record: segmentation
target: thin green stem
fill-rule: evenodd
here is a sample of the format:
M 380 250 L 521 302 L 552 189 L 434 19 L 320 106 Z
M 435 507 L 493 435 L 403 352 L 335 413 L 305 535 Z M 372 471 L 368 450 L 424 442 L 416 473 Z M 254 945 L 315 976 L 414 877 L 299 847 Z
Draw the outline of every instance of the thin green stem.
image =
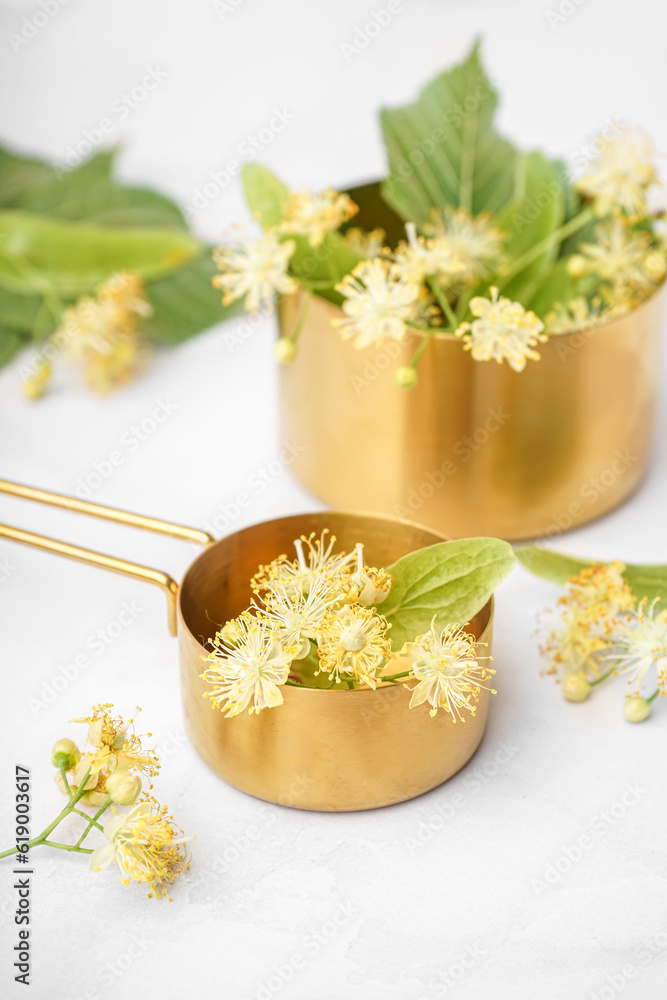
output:
M 378 679 L 382 682 L 394 682 L 398 680 L 411 675 L 412 671 L 410 670 L 387 676 L 382 676 Z
M 449 322 L 452 332 L 457 328 L 457 318 L 446 296 L 434 278 L 428 278 L 427 282 Z
M 97 821 L 111 803 L 111 798 L 109 795 L 106 800 L 92 818 L 89 817 L 82 813 L 78 813 L 88 820 L 88 825 L 77 842 L 76 847 L 79 847 L 92 828 L 94 826 L 103 832 L 103 828 Z M 74 810 L 75 812 L 79 812 L 78 810 Z
M 68 845 L 46 840 L 45 840 L 40 843 L 46 846 L 71 852 L 90 854 L 93 854 L 93 849 L 82 848 L 77 845 Z
M 556 244 L 558 244 L 588 223 L 594 216 L 593 209 L 589 206 L 584 209 L 575 217 L 535 245 L 514 261 L 507 271 L 502 275 L 503 279 L 499 286 L 501 290 L 515 275 L 519 273 L 541 256 L 544 252 Z
M 67 777 L 67 769 L 63 763 L 59 768 L 64 788 L 71 803 L 73 796 L 73 794 L 69 784 Z
M 89 768 L 85 774 L 75 793 L 69 792 L 70 796 L 68 803 L 53 821 L 39 835 L 28 842 L 28 848 L 45 844 L 52 846 L 63 846 L 61 845 L 55 845 L 48 841 L 48 836 L 59 824 L 63 819 L 73 811 L 79 812 L 74 808 L 84 793 L 86 784 L 89 777 L 91 769 Z M 14 846 L 0 854 L 0 859 L 4 858 L 16 853 L 17 848 Z M 70 849 L 75 849 L 76 845 L 71 845 Z
M 612 668 L 601 676 L 593 681 L 589 682 L 589 685 L 592 687 L 597 685 L 601 683 L 614 673 L 614 668 Z
M 660 693 L 660 688 L 657 688 L 651 696 L 646 699 L 646 700 L 649 704 L 653 702 Z
M 313 291 L 307 290 L 304 295 L 303 300 L 295 326 L 289 338 L 293 343 L 296 343 L 301 333 L 306 320 L 313 296 Z

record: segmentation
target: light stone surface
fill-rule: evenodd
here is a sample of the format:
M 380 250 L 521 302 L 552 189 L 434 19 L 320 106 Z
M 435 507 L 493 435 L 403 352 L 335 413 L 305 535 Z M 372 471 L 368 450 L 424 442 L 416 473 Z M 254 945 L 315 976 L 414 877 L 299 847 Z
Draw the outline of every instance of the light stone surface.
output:
M 147 901 L 138 887 L 123 888 L 115 871 L 89 875 L 84 859 L 44 850 L 33 855 L 33 997 L 66 1000 L 135 996 L 213 1000 L 426 1000 L 434 998 L 513 1000 L 656 1000 L 664 996 L 667 948 L 665 707 L 640 728 L 621 719 L 622 685 L 602 690 L 586 705 L 569 706 L 540 671 L 532 630 L 536 611 L 554 599 L 555 589 L 518 569 L 498 593 L 496 647 L 499 691 L 484 744 L 470 765 L 447 785 L 416 801 L 370 814 L 321 815 L 268 806 L 226 786 L 199 761 L 184 738 L 178 688 L 176 643 L 166 634 L 162 596 L 140 584 L 2 542 L 1 623 L 1 846 L 12 837 L 11 799 L 15 761 L 32 767 L 35 832 L 60 806 L 48 759 L 53 739 L 77 729 L 66 722 L 102 699 L 127 712 L 138 702 L 165 762 L 156 790 L 196 840 L 192 870 L 174 889 L 174 903 Z M 433 73 L 461 56 L 477 32 L 485 35 L 485 56 L 504 97 L 499 124 L 514 139 L 571 158 L 607 121 L 640 122 L 652 133 L 664 168 L 667 142 L 664 8 L 650 0 L 570 0 L 546 2 L 408 2 L 364 49 L 348 50 L 372 12 L 387 4 L 190 0 L 5 2 L 1 7 L 5 104 L 0 116 L 1 135 L 18 149 L 62 160 L 89 130 L 110 119 L 107 141 L 123 142 L 119 171 L 126 181 L 155 185 L 185 203 L 230 161 L 247 158 L 248 140 L 280 113 L 291 119 L 260 156 L 295 186 L 340 185 L 379 175 L 384 159 L 375 113 L 380 105 L 408 100 Z M 18 393 L 18 360 L 0 373 L 0 475 L 69 493 L 115 450 L 123 461 L 92 493 L 94 500 L 225 532 L 262 519 L 320 506 L 288 473 L 274 464 L 271 483 L 260 489 L 256 475 L 278 459 L 276 374 L 270 348 L 275 327 L 267 320 L 233 351 L 225 340 L 234 322 L 157 356 L 145 379 L 101 402 L 60 377 L 47 399 L 31 406 Z M 611 516 L 553 542 L 561 551 L 633 561 L 665 561 L 666 440 L 660 436 L 649 478 L 638 495 Z M 1 520 L 182 573 L 194 554 L 187 545 L 0 497 Z M 0 980 L 2 996 L 24 995 L 11 978 L 14 894 L 10 866 L 0 866 Z M 234 220 L 248 218 L 234 178 L 194 218 L 198 233 L 213 240 Z M 160 83 L 131 111 L 121 102 L 152 69 Z M 12 39 L 42 9 L 52 10 L 58 8 L 25 44 Z M 134 431 L 159 407 L 166 418 L 140 440 Z M 113 626 L 126 605 L 135 609 L 131 625 Z M 66 669 L 80 653 L 88 658 L 84 669 Z M 106 645 L 97 632 L 121 632 Z M 55 681 L 61 692 L 46 705 Z

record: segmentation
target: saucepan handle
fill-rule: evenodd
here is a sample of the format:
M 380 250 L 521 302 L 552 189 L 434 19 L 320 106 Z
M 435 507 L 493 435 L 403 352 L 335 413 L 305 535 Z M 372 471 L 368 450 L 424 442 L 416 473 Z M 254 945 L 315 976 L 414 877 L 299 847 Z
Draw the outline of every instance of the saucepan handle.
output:
M 167 595 L 169 628 L 172 635 L 176 635 L 177 627 L 176 600 L 178 585 L 174 579 L 166 573 L 139 564 L 6 525 L 0 524 L 0 537 L 148 582 L 160 587 Z M 0 479 L 0 492 L 22 498 L 109 520 L 207 546 L 215 539 L 205 531 L 101 505 Z

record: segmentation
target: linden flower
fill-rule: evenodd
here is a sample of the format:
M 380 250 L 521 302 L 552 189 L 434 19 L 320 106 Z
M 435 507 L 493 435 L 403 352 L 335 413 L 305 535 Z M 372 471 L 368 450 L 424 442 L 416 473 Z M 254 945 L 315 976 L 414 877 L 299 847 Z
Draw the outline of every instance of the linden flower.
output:
M 597 616 L 616 617 L 619 613 L 628 611 L 634 608 L 636 600 L 623 576 L 625 565 L 620 561 L 616 560 L 609 563 L 598 563 L 584 569 L 576 576 L 570 578 L 567 582 L 566 600 L 570 600 L 582 607 L 592 609 Z
M 280 688 L 288 678 L 290 666 L 298 651 L 298 647 L 287 647 L 276 638 L 269 623 L 254 619 L 249 615 L 242 615 L 236 620 L 239 636 L 231 643 L 219 633 L 211 642 L 213 648 L 210 653 L 202 658 L 212 664 L 200 676 L 212 685 L 212 690 L 204 693 L 204 697 L 210 697 L 213 705 L 225 712 L 226 717 L 235 716 L 249 707 L 250 713 L 277 706 L 284 701 Z
M 654 603 L 647 611 L 642 609 L 636 617 L 627 619 L 618 623 L 613 632 L 612 639 L 613 644 L 609 658 L 615 665 L 617 671 L 629 675 L 629 682 L 638 690 L 643 678 L 650 668 L 656 667 L 658 687 L 664 688 L 667 683 L 667 608 L 656 612 Z
M 589 269 L 610 284 L 612 293 L 617 301 L 631 303 L 646 296 L 653 286 L 653 281 L 645 263 L 650 256 L 650 246 L 648 233 L 642 232 L 632 232 L 620 220 L 615 219 L 598 226 L 594 229 L 595 243 L 584 243 L 579 247 L 587 262 Z
M 399 244 L 393 259 L 393 269 L 396 275 L 411 283 L 422 284 L 428 277 L 432 277 L 445 287 L 452 284 L 455 279 L 463 276 L 465 269 L 452 247 L 448 237 L 440 236 L 428 239 L 417 235 L 415 224 L 410 222 L 405 227 L 409 242 Z
M 335 683 L 348 678 L 368 685 L 374 689 L 378 679 L 378 672 L 382 664 L 390 655 L 391 645 L 385 634 L 389 626 L 385 618 L 372 609 L 352 604 L 335 611 L 328 611 L 323 618 L 318 636 L 318 649 L 320 660 L 320 670 L 326 672 Z
M 133 272 L 120 272 L 98 287 L 96 298 L 82 297 L 76 304 L 65 309 L 59 327 L 50 339 L 55 346 L 74 362 L 83 365 L 85 382 L 96 392 L 103 395 L 127 383 L 143 369 L 148 357 L 148 347 L 136 332 L 137 319 L 151 316 L 153 309 L 145 298 L 141 279 Z M 45 371 L 40 371 L 42 383 Z
M 261 593 L 278 583 L 284 585 L 291 595 L 306 592 L 318 576 L 325 574 L 330 579 L 335 579 L 348 572 L 351 564 L 355 558 L 353 553 L 334 553 L 336 538 L 333 534 L 327 539 L 328 529 L 324 529 L 319 539 L 315 539 L 315 533 L 295 540 L 294 544 L 297 556 L 296 560 L 290 562 L 284 553 L 267 566 L 261 566 L 251 581 L 251 588 L 256 593 Z
M 335 288 L 346 298 L 341 307 L 347 318 L 333 320 L 333 326 L 338 327 L 344 340 L 353 339 L 356 347 L 360 349 L 373 344 L 380 344 L 387 340 L 401 340 L 405 333 L 406 325 L 414 316 L 416 303 L 420 295 L 420 285 L 397 275 L 388 262 L 380 259 L 360 262 Z
M 527 359 L 538 360 L 540 356 L 533 348 L 538 342 L 546 339 L 542 334 L 545 325 L 533 312 L 525 310 L 521 304 L 499 295 L 497 288 L 491 287 L 491 299 L 475 296 L 470 303 L 470 310 L 477 319 L 470 323 L 462 323 L 456 331 L 457 337 L 469 333 L 464 346 L 475 360 L 484 361 L 494 359 L 500 363 L 505 359 L 512 369 L 520 373 L 525 367 Z
M 166 807 L 162 807 L 151 797 L 147 797 L 127 813 L 120 813 L 112 806 L 112 816 L 103 827 L 108 843 L 98 848 L 90 855 L 89 866 L 91 871 L 98 872 L 115 863 L 120 870 L 122 884 L 129 885 L 131 880 L 149 886 L 148 898 L 157 898 L 167 895 L 167 888 L 189 865 L 189 857 L 185 843 L 194 839 L 194 835 L 185 836 L 175 824 Z
M 559 302 L 553 311 L 545 316 L 545 328 L 549 334 L 560 334 L 586 330 L 616 314 L 618 310 L 604 309 L 599 299 L 594 299 L 590 304 L 584 296 L 580 296 L 570 301 L 565 308 Z
M 430 631 L 405 644 L 399 655 L 407 657 L 412 661 L 412 671 L 418 682 L 412 690 L 410 708 L 428 701 L 431 705 L 430 716 L 436 715 L 439 708 L 443 708 L 451 715 L 453 722 L 459 721 L 466 722 L 461 710 L 475 714 L 475 704 L 482 689 L 497 693 L 483 682 L 496 673 L 495 671 L 480 664 L 479 659 L 491 659 L 491 657 L 478 657 L 475 650 L 476 640 L 474 636 L 465 632 L 462 626 L 450 624 L 440 631 L 436 628 L 434 616 Z
M 501 260 L 505 235 L 494 226 L 491 214 L 483 213 L 473 217 L 463 207 L 455 208 L 447 206 L 444 211 L 444 216 L 436 209 L 432 215 L 433 221 L 424 225 L 424 231 L 436 237 L 445 237 L 453 254 L 462 266 L 462 271 L 458 276 L 460 281 L 472 284 L 481 278 L 486 278 L 497 269 Z
M 272 582 L 263 598 L 265 607 L 261 608 L 255 605 L 261 617 L 269 623 L 275 636 L 284 646 L 298 649 L 293 659 L 300 659 L 308 655 L 311 639 L 315 639 L 322 619 L 328 609 L 341 598 L 333 580 L 321 573 L 312 579 L 307 590 L 300 586 L 291 583 L 287 586 L 278 582 Z
M 143 752 L 141 739 L 134 731 L 134 716 L 126 723 L 120 718 L 113 718 L 109 711 L 113 706 L 110 702 L 93 706 L 91 716 L 69 720 L 73 722 L 85 722 L 89 723 L 88 734 L 88 742 L 98 750 L 91 756 L 91 769 L 93 774 L 106 770 L 109 774 L 116 770 L 135 770 L 149 777 L 155 776 L 159 771 L 160 765 L 154 751 Z M 137 713 L 142 710 L 137 707 Z
M 575 182 L 575 186 L 583 196 L 591 200 L 597 216 L 622 213 L 635 220 L 647 214 L 647 191 L 658 182 L 653 157 L 653 148 L 650 138 L 641 130 L 637 129 L 614 138 L 599 137 L 600 151 L 588 173 Z
M 238 248 L 220 247 L 214 251 L 214 259 L 221 273 L 212 278 L 214 287 L 221 288 L 224 292 L 222 301 L 225 306 L 245 295 L 245 309 L 255 314 L 262 308 L 271 309 L 274 293 L 288 294 L 296 290 L 297 284 L 287 272 L 290 259 L 296 247 L 293 240 L 279 241 L 275 233 L 268 231 L 256 240 L 242 239 Z
M 307 237 L 311 247 L 318 247 L 329 232 L 337 229 L 358 212 L 358 206 L 346 195 L 329 188 L 320 193 L 312 193 L 305 191 L 291 193 L 284 210 L 283 220 L 280 226 L 282 232 Z
M 345 242 L 354 253 L 358 256 L 365 259 L 371 259 L 379 256 L 383 248 L 386 237 L 385 231 L 381 228 L 377 228 L 367 232 L 357 227 L 352 227 L 345 231 L 344 238 Z
M 379 569 L 365 565 L 364 556 L 364 545 L 358 542 L 355 549 L 357 561 L 356 569 L 348 575 L 341 578 L 340 585 L 347 601 L 365 606 L 376 606 L 384 601 L 388 595 L 393 581 L 393 576 L 384 569 Z

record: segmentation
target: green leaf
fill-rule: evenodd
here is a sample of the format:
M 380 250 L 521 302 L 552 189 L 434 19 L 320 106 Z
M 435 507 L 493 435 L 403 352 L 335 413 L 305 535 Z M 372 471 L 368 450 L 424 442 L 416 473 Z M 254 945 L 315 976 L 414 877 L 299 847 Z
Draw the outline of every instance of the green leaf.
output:
M 177 205 L 167 197 L 142 187 L 125 187 L 113 179 L 112 172 L 117 152 L 115 148 L 98 153 L 76 169 L 62 170 L 39 161 L 21 157 L 0 148 L 0 206 L 51 215 L 61 218 L 107 225 L 148 227 L 163 226 L 188 228 L 183 215 Z
M 516 260 L 536 245 L 545 240 L 563 224 L 566 215 L 567 191 L 570 186 L 562 164 L 550 160 L 538 150 L 518 155 L 516 162 L 515 189 L 517 194 L 497 218 L 498 226 L 508 237 L 505 246 L 505 253 L 510 261 Z M 532 262 L 501 288 L 503 294 L 524 304 L 538 289 L 544 276 L 553 265 L 558 255 L 559 245 L 557 241 L 551 246 L 545 249 L 537 259 Z
M 62 297 L 73 297 L 89 292 L 115 272 L 125 269 L 133 270 L 146 280 L 162 277 L 201 253 L 203 246 L 194 236 L 175 228 L 129 229 L 68 222 L 26 212 L 0 211 L 0 286 L 19 294 L 33 295 L 47 287 Z
M 0 326 L 0 367 L 9 362 L 14 355 L 29 343 L 30 338 L 24 330 L 18 330 L 7 325 L 3 322 Z
M 240 302 L 226 307 L 222 305 L 220 293 L 212 287 L 211 280 L 217 270 L 208 251 L 163 279 L 150 283 L 146 290 L 154 311 L 153 315 L 142 324 L 142 330 L 150 339 L 170 343 L 178 343 L 226 319 L 240 311 Z
M 557 584 L 564 585 L 570 577 L 576 576 L 584 569 L 602 561 L 577 558 L 561 554 L 540 546 L 529 545 L 516 547 L 515 552 L 518 561 L 533 574 Z M 650 601 L 656 598 L 664 601 L 667 597 L 667 565 L 653 564 L 633 564 L 627 563 L 622 575 L 635 596 L 639 599 L 645 597 Z
M 38 322 L 41 318 L 41 313 L 45 312 L 43 300 L 40 296 L 31 296 L 13 293 L 0 286 L 0 322 L 4 325 L 21 330 L 28 334 L 33 334 L 38 326 Z M 53 325 L 54 317 L 50 317 Z
M 514 196 L 514 170 L 517 153 L 513 145 L 498 135 L 492 125 L 498 97 L 481 64 L 477 42 L 467 58 L 460 64 L 441 74 L 423 88 L 415 102 L 402 108 L 382 110 L 380 118 L 388 157 L 390 174 L 383 190 L 385 199 L 404 220 L 414 222 L 419 229 L 429 218 L 433 209 L 446 205 L 463 206 L 474 215 L 484 211 L 498 213 Z
M 394 575 L 394 582 L 388 597 L 379 609 L 392 625 L 391 634 L 393 648 L 398 649 L 406 642 L 427 631 L 435 615 L 438 628 L 450 623 L 466 624 L 483 608 L 495 589 L 510 571 L 515 563 L 514 553 L 509 543 L 493 538 L 475 538 L 443 542 L 417 551 L 399 560 L 387 570 Z
M 279 180 L 269 169 L 257 163 L 246 163 L 242 171 L 242 180 L 245 197 L 252 214 L 265 229 L 278 225 L 283 217 L 284 207 L 290 193 L 288 187 Z

